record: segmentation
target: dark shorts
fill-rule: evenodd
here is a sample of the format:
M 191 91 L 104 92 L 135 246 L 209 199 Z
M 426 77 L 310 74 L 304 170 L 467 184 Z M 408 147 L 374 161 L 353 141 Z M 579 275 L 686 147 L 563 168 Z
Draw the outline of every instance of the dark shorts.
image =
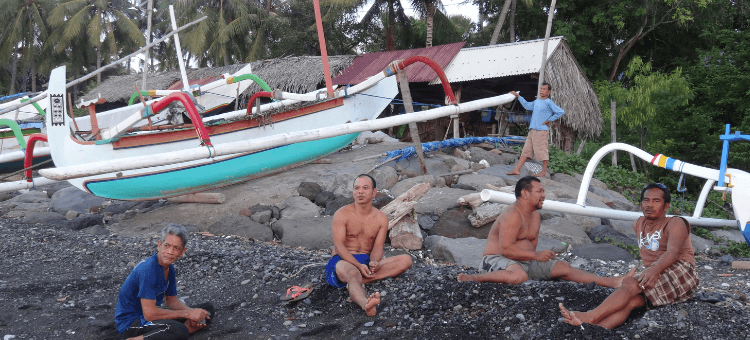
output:
M 339 281 L 336 272 L 336 266 L 339 261 L 341 261 L 341 257 L 338 255 L 334 255 L 329 261 L 327 265 L 325 270 L 326 278 L 327 282 L 332 286 L 336 288 L 344 288 L 347 284 Z M 367 254 L 353 254 L 354 258 L 361 264 L 369 265 L 370 260 L 370 256 Z
M 514 264 L 520 265 L 527 275 L 530 280 L 549 280 L 551 277 L 551 271 L 558 260 L 552 260 L 544 262 L 539 262 L 534 260 L 530 261 L 517 261 L 509 259 L 501 255 L 488 255 L 483 257 L 480 267 L 483 270 L 489 272 L 500 270 L 504 270 L 508 267 Z

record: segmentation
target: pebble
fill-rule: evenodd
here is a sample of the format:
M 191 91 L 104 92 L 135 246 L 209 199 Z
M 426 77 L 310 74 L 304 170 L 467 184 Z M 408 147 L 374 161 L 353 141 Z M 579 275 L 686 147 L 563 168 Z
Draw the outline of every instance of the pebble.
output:
M 385 291 L 381 291 L 380 293 L 381 297 L 385 297 L 387 294 L 387 292 Z
M 364 324 L 365 327 L 370 327 L 374 325 L 374 323 L 375 322 L 371 321 Z
M 383 331 L 383 328 L 382 327 L 378 327 L 377 326 L 376 331 L 381 332 Z
M 458 306 L 454 306 L 453 308 L 454 312 L 455 310 L 456 312 L 461 310 L 462 308 L 462 306 L 460 305 L 456 305 Z
M 566 299 L 563 297 L 556 297 L 556 300 L 560 301 L 564 301 Z
M 361 331 L 362 336 L 363 335 L 366 335 L 370 332 L 366 331 Z
M 712 270 L 714 269 L 710 266 L 706 265 L 705 264 L 704 269 L 708 270 Z
M 7 334 L 9 335 L 4 335 L 3 340 L 8 340 L 13 339 L 17 336 L 13 335 Z
M 248 279 L 243 281 L 242 280 L 241 285 L 245 285 L 251 282 L 251 281 L 252 280 Z
M 520 314 L 516 314 L 515 317 L 518 318 L 521 322 L 525 322 L 526 319 L 525 319 L 524 315 L 519 313 Z
M 290 333 L 291 332 L 295 332 L 299 330 L 299 328 L 297 327 L 293 327 L 289 328 Z
M 730 284 L 726 283 L 722 283 L 721 286 L 724 287 L 730 287 Z
M 292 324 L 294 322 L 287 320 L 289 321 L 285 321 L 283 324 L 284 326 L 288 326 Z
M 254 294 L 252 298 L 255 299 L 257 299 L 259 295 L 257 294 L 258 293 Z

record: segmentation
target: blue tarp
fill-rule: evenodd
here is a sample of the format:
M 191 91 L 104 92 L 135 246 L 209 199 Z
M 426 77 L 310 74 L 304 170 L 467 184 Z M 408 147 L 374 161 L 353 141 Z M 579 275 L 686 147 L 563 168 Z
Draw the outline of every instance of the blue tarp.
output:
M 500 138 L 496 137 L 468 137 L 466 138 L 448 139 L 448 140 L 432 142 L 422 143 L 423 152 L 428 153 L 442 148 L 453 147 L 457 147 L 470 144 L 476 144 L 485 142 L 490 143 L 500 143 L 510 145 L 522 143 L 519 141 L 525 141 L 525 137 L 504 137 Z M 402 149 L 387 152 L 384 161 L 395 157 L 399 157 L 396 162 L 407 159 L 417 154 L 413 145 Z
M 10 100 L 11 99 L 15 99 L 23 96 L 27 94 L 29 92 L 22 92 L 24 93 L 20 93 L 12 95 L 1 97 L 0 96 L 0 101 Z

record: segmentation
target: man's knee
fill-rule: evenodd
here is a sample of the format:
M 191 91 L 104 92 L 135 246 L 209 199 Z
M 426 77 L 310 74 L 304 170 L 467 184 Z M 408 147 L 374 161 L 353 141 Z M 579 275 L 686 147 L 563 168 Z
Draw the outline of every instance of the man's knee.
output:
M 633 296 L 637 295 L 642 292 L 639 281 L 633 277 L 629 276 L 623 279 L 621 287 L 618 289 L 624 290 L 630 292 Z
M 356 267 L 352 266 L 347 266 L 343 268 L 337 268 L 337 276 L 339 277 L 340 281 L 350 283 L 354 283 L 358 282 L 362 280 L 362 276 L 360 272 Z
M 400 255 L 396 257 L 398 260 L 398 266 L 401 270 L 402 272 L 410 268 L 413 264 L 413 262 L 411 256 L 404 254 L 405 255 Z
M 526 272 L 520 269 L 514 271 L 512 271 L 509 280 L 508 284 L 518 285 L 522 283 L 527 281 L 529 278 Z

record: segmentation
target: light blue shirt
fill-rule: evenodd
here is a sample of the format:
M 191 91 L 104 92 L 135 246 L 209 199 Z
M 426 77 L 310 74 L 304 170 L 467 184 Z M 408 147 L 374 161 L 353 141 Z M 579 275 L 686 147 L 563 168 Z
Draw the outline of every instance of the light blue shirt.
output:
M 539 130 L 548 130 L 548 126 L 541 124 L 547 121 L 554 121 L 561 117 L 565 112 L 550 99 L 537 99 L 532 102 L 527 102 L 523 97 L 519 96 L 518 99 L 522 106 L 527 110 L 532 111 L 531 121 L 529 127 L 530 129 Z

